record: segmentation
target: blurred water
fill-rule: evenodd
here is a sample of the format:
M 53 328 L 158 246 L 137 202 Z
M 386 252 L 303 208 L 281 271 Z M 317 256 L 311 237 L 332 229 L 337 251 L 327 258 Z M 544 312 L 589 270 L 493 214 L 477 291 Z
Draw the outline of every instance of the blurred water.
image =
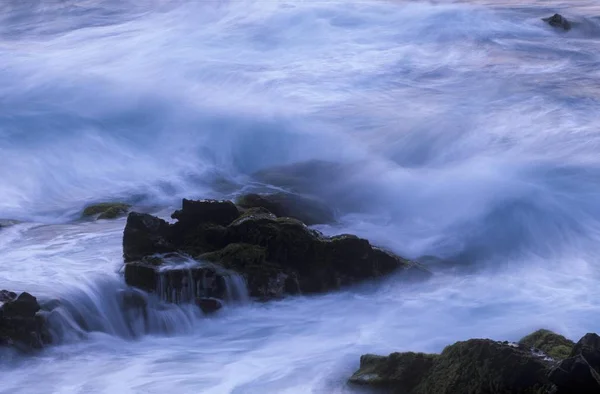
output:
M 469 2 L 335 1 L 322 2 L 268 1 L 18 1 L 0 3 L 0 218 L 26 221 L 0 230 L 0 288 L 29 291 L 45 300 L 59 299 L 70 306 L 56 325 L 63 328 L 63 343 L 31 359 L 4 356 L 0 368 L 6 375 L 0 393 L 157 393 L 172 389 L 182 393 L 331 393 L 352 391 L 345 384 L 361 353 L 403 350 L 438 351 L 455 340 L 479 337 L 513 340 L 543 325 L 573 338 L 598 329 L 597 285 L 600 232 L 600 160 L 597 154 L 600 141 L 600 53 L 600 10 L 594 2 L 488 1 Z M 120 276 L 123 221 L 74 222 L 85 203 L 113 198 L 163 208 L 163 216 L 184 197 L 230 197 L 243 190 L 266 186 L 253 173 L 312 160 L 318 165 L 295 164 L 306 170 L 301 187 L 336 206 L 341 223 L 318 228 L 327 233 L 354 232 L 409 258 L 433 254 L 474 268 L 463 273 L 440 272 L 429 284 L 412 285 L 390 280 L 320 297 L 298 297 L 263 305 L 231 306 L 209 318 L 189 308 L 154 306 L 151 329 L 141 329 L 140 317 L 127 314 L 117 299 L 125 288 Z M 558 10 L 577 23 L 569 33 L 551 29 L 539 19 Z M 75 316 L 88 310 L 87 331 Z

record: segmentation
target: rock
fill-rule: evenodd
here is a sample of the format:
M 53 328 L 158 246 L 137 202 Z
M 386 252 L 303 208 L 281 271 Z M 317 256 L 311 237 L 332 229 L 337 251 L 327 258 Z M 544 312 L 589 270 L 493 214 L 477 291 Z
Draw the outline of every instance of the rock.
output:
M 215 312 L 221 309 L 223 305 L 222 304 L 218 299 L 212 298 L 197 298 L 196 303 L 205 314 L 210 314 Z
M 584 394 L 600 393 L 600 337 L 592 333 L 588 333 L 576 344 L 568 358 L 564 360 L 550 372 L 549 379 L 556 385 L 557 389 L 556 394 L 567 394 L 571 393 Z
M 571 24 L 566 18 L 559 14 L 555 14 L 551 17 L 543 18 L 541 19 L 546 22 L 551 26 L 557 28 L 561 28 L 566 31 L 570 30 L 571 28 Z
M 5 290 L 1 290 L 0 295 L 3 303 L 0 309 L 0 346 L 13 346 L 22 351 L 29 351 L 33 349 L 38 349 L 51 342 L 51 337 L 46 325 L 46 321 L 44 317 L 37 312 L 41 310 L 37 299 L 30 294 L 25 292 L 20 294 L 17 298 L 16 293 Z
M 279 265 L 267 261 L 267 250 L 260 246 L 241 243 L 234 243 L 228 245 L 220 251 L 204 254 L 199 257 L 201 260 L 218 263 L 224 267 L 239 273 L 245 278 L 250 296 L 260 299 L 268 299 L 281 298 L 287 293 L 295 294 L 299 291 L 293 282 L 288 283 L 287 279 L 292 277 L 291 273 L 289 274 Z
M 172 252 L 176 250 L 175 246 L 169 241 L 172 231 L 170 225 L 165 221 L 151 215 L 133 212 L 128 215 L 123 238 L 123 252 L 125 261 L 127 262 L 139 260 L 146 256 L 152 255 L 158 253 L 165 253 Z
M 127 284 L 149 292 L 157 293 L 164 301 L 176 303 L 192 302 L 198 297 L 210 297 L 225 298 L 227 289 L 225 277 L 228 273 L 213 265 L 185 264 L 190 262 L 189 258 L 176 254 L 171 254 L 161 257 L 147 257 L 137 262 L 132 262 L 125 265 L 125 280 Z
M 262 195 L 256 194 L 247 194 L 243 195 L 237 200 L 237 204 L 243 208 L 255 208 L 262 207 L 279 217 L 290 217 L 301 221 L 308 225 L 331 223 L 335 221 L 335 216 L 333 211 L 326 205 L 322 202 L 316 199 L 290 193 L 279 192 L 278 193 Z
M 203 223 L 211 223 L 219 225 L 226 226 L 239 217 L 240 213 L 234 203 L 230 201 L 210 200 L 200 200 L 198 201 L 183 199 L 182 209 L 177 211 L 172 214 L 172 218 L 178 220 L 180 224 L 190 225 L 192 226 Z
M 126 264 L 125 277 L 128 284 L 149 291 L 157 291 L 161 283 L 168 279 L 169 286 L 177 293 L 181 292 L 180 279 L 172 279 L 178 269 L 164 262 L 161 256 L 151 256 L 176 251 L 181 254 L 194 257 L 204 263 L 191 274 L 195 281 L 202 279 L 204 284 L 212 276 L 219 284 L 202 286 L 202 291 L 194 296 L 222 298 L 228 273 L 219 271 L 230 270 L 243 276 L 251 296 L 264 300 L 279 298 L 287 294 L 315 293 L 333 290 L 362 281 L 387 275 L 395 271 L 404 271 L 407 277 L 423 279 L 432 275 L 422 266 L 370 245 L 369 241 L 350 235 L 327 237 L 298 220 L 287 217 L 277 217 L 263 207 L 249 208 L 241 214 L 232 202 L 210 200 L 194 201 L 184 200 L 183 208 L 172 215 L 178 222 L 171 225 L 160 219 L 144 214 L 130 213 L 124 232 L 123 247 Z
M 430 354 L 408 352 L 404 353 L 393 353 L 386 357 L 367 354 L 362 356 L 360 360 L 360 368 L 350 379 L 350 383 L 386 388 L 399 392 L 405 392 L 409 393 L 419 385 L 431 370 L 436 360 L 439 356 Z
M 0 302 L 3 303 L 12 301 L 16 299 L 17 295 L 16 293 L 11 291 L 5 290 L 1 290 L 0 293 Z
M 538 394 L 546 393 L 552 387 L 546 375 L 549 364 L 543 357 L 536 356 L 529 351 L 513 344 L 497 342 L 489 339 L 473 339 L 447 346 L 440 355 L 434 355 L 418 353 L 394 353 L 386 357 L 367 355 L 361 357 L 360 369 L 350 378 L 350 382 L 377 387 L 383 387 L 394 393 L 403 394 L 426 394 L 433 393 L 456 394 L 503 394 L 507 393 Z
M 519 344 L 526 347 L 539 350 L 543 352 L 554 359 L 561 360 L 569 357 L 575 343 L 561 335 L 555 333 L 545 329 L 541 329 L 529 335 L 528 335 L 520 340 Z
M 130 205 L 122 203 L 114 203 L 106 202 L 104 203 L 99 203 L 87 206 L 82 213 L 82 217 L 87 218 L 97 216 L 97 219 L 114 219 L 118 217 L 125 216 L 131 207 Z

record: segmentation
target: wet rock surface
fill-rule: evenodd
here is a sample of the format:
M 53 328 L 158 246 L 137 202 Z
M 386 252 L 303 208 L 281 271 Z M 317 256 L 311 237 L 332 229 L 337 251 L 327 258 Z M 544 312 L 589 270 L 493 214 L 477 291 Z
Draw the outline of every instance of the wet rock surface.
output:
M 39 312 L 41 308 L 36 298 L 30 294 L 25 292 L 18 295 L 14 292 L 3 290 L 0 293 L 0 346 L 10 346 L 18 349 L 22 351 L 30 351 L 34 349 L 39 349 L 51 342 L 51 337 L 48 331 L 45 318 Z
M 595 334 L 587 334 L 576 344 L 564 337 L 548 330 L 539 330 L 521 339 L 520 344 L 505 342 L 500 342 L 489 339 L 473 339 L 456 343 L 445 348 L 441 354 L 428 354 L 408 352 L 402 353 L 393 353 L 388 356 L 380 356 L 368 354 L 361 357 L 360 367 L 350 379 L 350 383 L 378 388 L 387 393 L 402 394 L 426 394 L 433 393 L 456 394 L 476 394 L 480 393 L 497 394 L 513 393 L 536 394 L 598 393 L 600 389 L 600 337 Z M 544 349 L 549 353 L 553 353 L 558 357 L 552 358 L 540 349 Z M 566 359 L 564 350 L 568 347 L 571 349 Z
M 172 216 L 178 222 L 170 224 L 163 220 L 146 214 L 130 213 L 124 230 L 123 247 L 126 264 L 125 277 L 128 284 L 152 292 L 159 288 L 159 276 L 173 278 L 168 280 L 171 288 L 185 288 L 183 275 L 161 272 L 166 269 L 177 272 L 177 268 L 170 268 L 161 260 L 152 260 L 152 256 L 176 251 L 183 256 L 190 256 L 204 265 L 193 269 L 192 275 L 195 282 L 202 281 L 204 293 L 193 293 L 197 297 L 223 298 L 222 283 L 227 271 L 232 271 L 243 276 L 251 296 L 265 300 L 282 297 L 289 294 L 325 292 L 370 279 L 381 277 L 395 272 L 418 273 L 417 278 L 422 279 L 429 277 L 430 273 L 420 265 L 373 246 L 367 240 L 351 235 L 327 237 L 308 227 L 299 220 L 287 217 L 278 217 L 262 206 L 239 210 L 231 201 L 202 200 L 198 201 L 184 200 L 181 210 L 176 211 Z M 207 285 L 209 278 L 214 278 L 214 285 Z

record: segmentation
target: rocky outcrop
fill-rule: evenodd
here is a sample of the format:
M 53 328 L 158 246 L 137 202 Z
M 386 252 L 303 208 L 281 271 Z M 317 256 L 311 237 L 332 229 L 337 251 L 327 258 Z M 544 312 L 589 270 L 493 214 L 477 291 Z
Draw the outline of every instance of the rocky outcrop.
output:
M 123 251 L 125 262 L 135 261 L 154 254 L 172 252 L 176 250 L 174 245 L 170 242 L 172 230 L 170 225 L 166 221 L 148 214 L 132 212 L 128 216 L 123 237 Z
M 371 245 L 367 240 L 351 235 L 326 237 L 297 220 L 289 217 L 278 217 L 263 207 L 251 208 L 242 212 L 230 201 L 203 200 L 199 201 L 184 200 L 182 208 L 171 216 L 178 221 L 172 225 L 163 220 L 146 214 L 130 213 L 124 230 L 123 247 L 126 264 L 125 275 L 128 284 L 150 291 L 158 289 L 160 280 L 165 281 L 165 270 L 169 270 L 169 287 L 184 288 L 184 270 L 165 263 L 163 259 L 153 259 L 151 255 L 177 252 L 184 256 L 191 256 L 201 263 L 191 274 L 195 282 L 206 284 L 196 296 L 214 298 L 223 298 L 222 278 L 227 278 L 227 272 L 237 272 L 245 278 L 251 296 L 266 300 L 281 297 L 288 294 L 325 292 L 358 282 L 387 275 L 395 271 L 404 271 L 416 274 L 420 278 L 427 277 L 431 274 L 419 265 Z
M 83 218 L 109 219 L 113 219 L 124 216 L 127 214 L 131 206 L 127 204 L 121 203 L 104 202 L 90 205 L 85 208 L 82 213 Z
M 503 394 L 507 393 L 536 394 L 545 393 L 551 386 L 546 374 L 549 363 L 544 357 L 536 356 L 529 351 L 514 344 L 486 339 L 474 339 L 447 346 L 440 355 L 416 353 L 393 353 L 386 357 L 367 355 L 361 357 L 360 369 L 350 378 L 349 382 L 383 388 L 386 392 L 402 394 L 426 394 L 433 393 L 456 394 Z
M 427 394 L 432 393 L 455 394 L 502 394 L 509 393 L 532 394 L 583 394 L 600 393 L 600 337 L 595 334 L 587 334 L 576 344 L 562 336 L 547 330 L 539 330 L 521 339 L 519 344 L 495 341 L 488 339 L 473 339 L 447 346 L 440 355 L 407 352 L 403 353 L 393 353 L 388 356 L 365 355 L 361 357 L 360 367 L 349 380 L 352 383 L 378 388 L 387 393 L 408 394 Z M 569 353 L 565 353 L 566 348 L 570 348 Z
M 290 193 L 278 192 L 280 193 L 267 194 L 263 195 L 259 194 L 245 194 L 238 198 L 237 203 L 241 208 L 264 208 L 278 217 L 288 217 L 296 219 L 308 225 L 331 223 L 335 221 L 335 215 L 332 209 L 319 200 L 301 195 Z
M 550 373 L 549 378 L 557 387 L 555 394 L 572 394 L 570 393 L 585 394 L 600 393 L 600 336 L 593 333 L 588 333 L 576 343 L 568 358 L 559 363 Z
M 559 14 L 555 14 L 551 17 L 543 18 L 541 19 L 550 25 L 550 26 L 567 31 L 571 29 L 571 23 L 563 16 Z
M 541 329 L 531 334 L 526 336 L 519 341 L 519 345 L 529 348 L 534 351 L 540 351 L 553 358 L 559 360 L 567 358 L 571 353 L 575 343 L 561 335 L 545 329 Z
M 39 349 L 51 342 L 51 337 L 47 329 L 45 318 L 39 314 L 40 308 L 36 298 L 30 294 L 25 292 L 17 296 L 17 294 L 3 289 L 0 293 L 0 346 L 11 346 L 23 351 L 29 351 L 33 349 Z

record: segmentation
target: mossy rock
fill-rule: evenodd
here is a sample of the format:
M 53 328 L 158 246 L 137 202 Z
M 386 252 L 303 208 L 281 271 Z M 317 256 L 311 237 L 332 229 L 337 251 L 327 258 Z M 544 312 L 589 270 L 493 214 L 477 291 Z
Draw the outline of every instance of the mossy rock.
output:
M 386 357 L 368 354 L 361 356 L 360 363 L 360 369 L 350 378 L 350 382 L 355 384 L 386 388 L 390 388 L 396 391 L 402 391 L 409 392 L 415 388 L 424 378 L 429 372 L 433 366 L 435 361 L 439 356 L 432 354 L 408 352 L 404 353 L 393 353 Z
M 97 219 L 114 219 L 123 216 L 125 216 L 131 207 L 130 205 L 122 203 L 116 203 L 106 202 L 104 203 L 99 203 L 87 206 L 82 213 L 82 217 L 87 218 L 97 216 Z
M 560 360 L 568 358 L 573 349 L 575 343 L 561 335 L 545 329 L 540 329 L 526 336 L 519 341 L 520 345 L 530 348 L 538 349 L 554 359 Z
M 445 348 L 439 356 L 419 353 L 393 353 L 386 357 L 368 355 L 362 356 L 360 369 L 350 378 L 350 382 L 375 387 L 384 387 L 389 392 L 397 394 L 429 394 L 433 393 L 456 394 L 546 394 L 552 386 L 546 375 L 551 363 L 514 344 L 497 342 L 489 339 L 473 339 L 466 341 L 458 342 Z
M 265 299 L 280 298 L 287 293 L 295 293 L 299 291 L 294 286 L 293 276 L 282 267 L 280 265 L 267 261 L 267 251 L 264 247 L 242 243 L 233 243 L 218 251 L 204 254 L 198 257 L 201 260 L 219 264 L 225 268 L 237 272 L 243 276 L 247 284 L 250 296 Z

